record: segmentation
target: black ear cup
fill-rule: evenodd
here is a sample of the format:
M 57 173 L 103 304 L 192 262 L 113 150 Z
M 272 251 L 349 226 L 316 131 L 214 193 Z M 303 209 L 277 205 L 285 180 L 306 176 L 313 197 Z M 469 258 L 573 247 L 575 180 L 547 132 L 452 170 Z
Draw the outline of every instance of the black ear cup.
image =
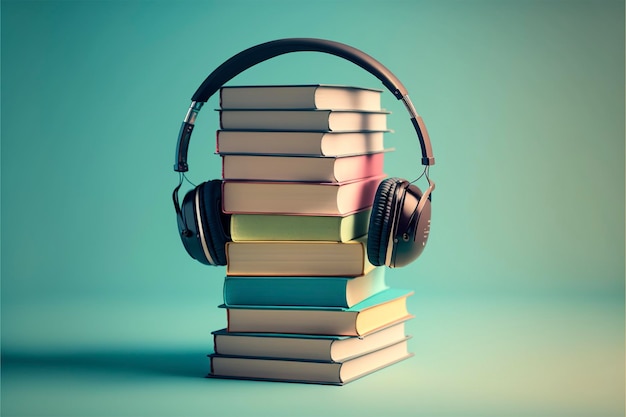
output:
M 402 180 L 398 178 L 387 178 L 380 183 L 376 192 L 371 212 L 368 232 L 367 249 L 368 260 L 372 265 L 379 266 L 385 265 L 389 239 L 392 232 L 392 226 L 395 207 L 397 203 L 396 199 L 397 187 L 401 184 Z
M 197 188 L 188 192 L 184 198 L 181 207 L 181 215 L 178 219 L 179 233 L 183 244 L 186 250 L 191 257 L 205 264 L 210 264 L 207 259 L 200 241 L 195 205 L 195 201 L 197 193 Z
M 431 206 L 429 196 L 435 184 L 431 184 L 425 195 L 416 185 L 405 182 L 405 185 L 401 186 L 401 193 L 400 202 L 396 209 L 394 223 L 392 226 L 393 239 L 391 240 L 393 248 L 387 260 L 387 265 L 391 267 L 399 267 L 407 265 L 412 262 L 423 252 L 430 230 Z
M 178 223 L 182 242 L 189 255 L 203 264 L 212 265 L 226 265 L 225 245 L 229 238 L 229 217 L 222 213 L 221 206 L 221 180 L 213 180 L 201 184 L 186 194 L 181 207 L 183 223 Z
M 229 235 L 229 226 L 228 217 L 222 211 L 222 182 L 219 180 L 212 180 L 204 183 L 200 185 L 200 200 L 202 202 L 200 214 L 204 230 L 203 230 L 208 250 L 213 260 L 212 264 L 217 265 L 227 265 L 225 249 L 226 242 L 230 240 Z
M 428 197 L 433 188 L 434 184 L 429 188 L 426 195 L 416 186 L 403 179 L 395 178 L 388 178 L 381 182 L 378 188 L 374 199 L 369 226 L 367 246 L 367 252 L 370 263 L 376 266 L 386 265 L 390 267 L 399 267 L 407 265 L 415 260 L 423 251 L 430 232 L 431 203 Z

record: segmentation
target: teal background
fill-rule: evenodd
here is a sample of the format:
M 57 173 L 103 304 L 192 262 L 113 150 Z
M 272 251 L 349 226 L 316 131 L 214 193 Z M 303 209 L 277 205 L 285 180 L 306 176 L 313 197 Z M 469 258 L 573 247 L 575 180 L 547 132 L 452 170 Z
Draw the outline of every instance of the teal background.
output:
M 344 415 L 477 416 L 624 416 L 624 3 L 619 1 L 146 1 L 1 1 L 2 148 L 2 416 Z M 387 272 L 389 285 L 416 290 L 408 306 L 417 318 L 408 324 L 416 357 L 341 388 L 332 387 L 204 379 L 212 346 L 210 331 L 224 327 L 226 319 L 219 308 L 224 268 L 208 268 L 187 257 L 177 235 L 170 194 L 178 179 L 172 169 L 176 136 L 193 92 L 210 71 L 236 52 L 263 41 L 292 36 L 326 38 L 348 43 L 378 58 L 402 80 L 429 129 L 437 162 L 430 172 L 435 183 L 432 236 L 424 255 L 412 266 Z M 316 82 L 378 87 L 380 82 L 351 64 L 323 54 L 301 53 L 278 57 L 237 76 L 233 84 Z M 387 155 L 386 168 L 390 175 L 412 178 L 419 172 L 419 149 L 403 106 L 386 93 L 384 106 L 393 112 L 388 123 L 396 131 L 385 140 L 398 151 Z M 200 115 L 190 149 L 190 180 L 197 182 L 220 176 L 220 160 L 213 153 L 217 102 L 213 97 Z

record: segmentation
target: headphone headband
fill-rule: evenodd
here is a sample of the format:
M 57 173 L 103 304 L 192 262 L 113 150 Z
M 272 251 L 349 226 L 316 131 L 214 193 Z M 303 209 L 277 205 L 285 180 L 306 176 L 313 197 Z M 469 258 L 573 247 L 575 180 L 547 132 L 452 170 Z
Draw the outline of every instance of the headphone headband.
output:
M 323 39 L 305 38 L 287 38 L 264 43 L 254 46 L 236 54 L 216 68 L 204 81 L 193 95 L 191 105 L 183 122 L 179 133 L 176 150 L 176 162 L 173 169 L 177 172 L 188 172 L 187 155 L 189 143 L 197 114 L 205 102 L 227 82 L 243 71 L 261 62 L 286 53 L 307 51 L 328 53 L 345 59 L 359 66 L 378 78 L 397 99 L 403 101 L 410 115 L 420 143 L 423 165 L 433 165 L 435 162 L 428 133 L 422 119 L 417 113 L 408 96 L 407 90 L 394 74 L 378 61 L 360 50 L 344 44 Z
M 375 76 L 399 99 L 407 94 L 406 88 L 385 66 L 372 57 L 357 49 L 341 43 L 322 39 L 306 38 L 286 38 L 263 43 L 249 48 L 235 55 L 216 68 L 204 81 L 192 97 L 192 101 L 201 102 L 206 102 L 220 87 L 240 73 L 257 64 L 280 55 L 295 52 L 319 52 L 331 54 L 345 59 L 363 68 Z

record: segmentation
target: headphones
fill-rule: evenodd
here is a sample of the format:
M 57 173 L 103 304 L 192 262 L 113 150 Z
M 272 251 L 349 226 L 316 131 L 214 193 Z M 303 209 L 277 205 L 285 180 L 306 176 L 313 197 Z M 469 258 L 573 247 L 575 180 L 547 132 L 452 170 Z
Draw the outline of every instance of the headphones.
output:
M 230 217 L 222 212 L 222 180 L 215 180 L 204 182 L 186 194 L 180 206 L 178 193 L 183 182 L 184 172 L 188 171 L 187 156 L 189 143 L 197 115 L 203 104 L 227 82 L 243 71 L 261 62 L 286 53 L 305 51 L 328 53 L 347 60 L 359 66 L 378 78 L 393 95 L 404 103 L 419 140 L 422 156 L 421 163 L 425 166 L 424 175 L 430 185 L 424 194 L 413 182 L 398 178 L 387 178 L 380 183 L 374 198 L 369 224 L 367 244 L 367 259 L 375 266 L 401 267 L 409 264 L 421 254 L 426 244 L 430 230 L 432 192 L 436 186 L 428 176 L 428 168 L 435 163 L 429 137 L 423 120 L 417 113 L 403 84 L 382 64 L 362 51 L 344 44 L 328 40 L 308 38 L 288 38 L 268 42 L 251 47 L 233 56 L 218 67 L 208 76 L 192 96 L 192 101 L 181 127 L 177 142 L 174 170 L 180 173 L 180 182 L 173 192 L 173 198 L 179 232 L 183 245 L 191 257 L 206 265 L 227 265 L 225 246 L 229 239 Z

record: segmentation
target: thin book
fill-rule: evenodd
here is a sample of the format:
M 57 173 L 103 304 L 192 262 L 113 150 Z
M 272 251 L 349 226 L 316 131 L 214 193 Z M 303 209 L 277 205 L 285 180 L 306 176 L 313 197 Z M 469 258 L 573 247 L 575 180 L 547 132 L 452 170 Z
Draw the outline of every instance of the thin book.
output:
M 224 281 L 223 289 L 224 303 L 228 306 L 238 305 L 289 306 L 297 306 L 349 308 L 370 297 L 388 288 L 385 281 L 385 268 L 377 267 L 365 274 L 354 277 L 334 276 L 274 276 L 270 277 L 262 276 L 227 276 Z
M 414 292 L 395 288 L 390 288 L 375 295 L 348 309 L 343 309 L 312 307 L 249 306 L 220 306 L 227 311 L 228 332 L 309 334 L 326 335 L 357 336 L 364 336 L 396 323 L 405 321 L 412 317 L 407 308 L 407 298 Z
M 273 214 L 328 215 L 342 216 L 365 209 L 371 208 L 378 185 L 385 175 L 338 183 L 271 182 L 255 181 L 225 180 L 223 183 L 222 198 L 223 209 L 224 213 Z
M 294 382 L 337 385 L 343 385 L 369 374 L 395 364 L 412 356 L 408 349 L 408 341 L 404 340 L 393 345 L 341 362 L 324 362 L 246 357 L 239 357 L 216 355 L 210 355 L 211 365 L 210 377 L 261 380 L 283 382 Z
M 223 329 L 213 332 L 215 354 L 231 356 L 305 360 L 331 362 L 340 362 L 375 351 L 402 341 L 406 340 L 406 322 L 400 322 L 363 337 L 328 335 L 312 335 L 273 333 L 233 333 Z
M 228 86 L 220 88 L 220 107 L 226 109 L 327 109 L 380 110 L 382 90 L 341 85 L 317 84 L 304 84 L 302 85 L 261 85 L 239 86 Z

